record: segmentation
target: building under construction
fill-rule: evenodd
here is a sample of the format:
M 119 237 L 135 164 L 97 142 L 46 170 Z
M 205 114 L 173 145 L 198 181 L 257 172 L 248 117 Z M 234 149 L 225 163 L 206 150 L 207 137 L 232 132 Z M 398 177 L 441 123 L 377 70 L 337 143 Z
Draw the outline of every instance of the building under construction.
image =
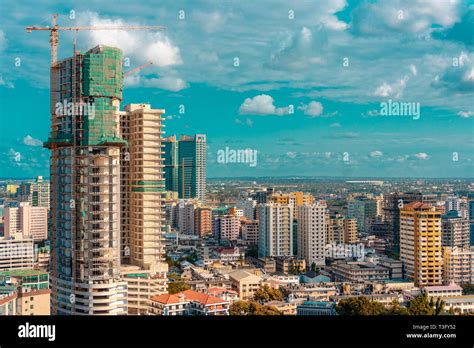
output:
M 53 314 L 146 314 L 149 298 L 167 291 L 167 265 L 164 261 L 163 233 L 164 193 L 162 137 L 162 109 L 155 110 L 146 104 L 133 104 L 125 106 L 125 111 L 119 111 L 122 98 L 122 54 L 119 49 L 100 45 L 83 54 L 78 53 L 53 65 L 51 76 L 51 135 L 46 144 L 51 151 L 51 200 L 52 222 L 51 236 L 52 250 L 51 282 L 52 292 L 51 301 Z
M 51 232 L 52 254 L 51 266 L 52 314 L 127 314 L 126 283 L 120 280 L 120 148 L 127 143 L 120 137 L 119 110 L 122 97 L 122 53 L 119 49 L 100 45 L 83 54 L 75 52 L 73 57 L 62 60 L 51 66 L 51 134 L 45 146 L 51 150 L 51 199 L 52 227 Z

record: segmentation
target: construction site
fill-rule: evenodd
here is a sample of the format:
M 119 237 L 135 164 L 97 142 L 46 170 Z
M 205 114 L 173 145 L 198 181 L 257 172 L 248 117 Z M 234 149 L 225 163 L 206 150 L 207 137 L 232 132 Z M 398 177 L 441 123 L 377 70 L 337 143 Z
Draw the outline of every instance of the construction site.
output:
M 27 27 L 27 31 L 43 30 L 50 31 L 51 55 L 51 133 L 44 146 L 51 151 L 50 169 L 51 179 L 51 218 L 50 239 L 52 248 L 51 259 L 51 302 L 52 314 L 118 315 L 123 314 L 145 314 L 149 298 L 167 291 L 167 265 L 164 261 L 163 232 L 164 196 L 162 134 L 163 109 L 153 109 L 147 104 L 129 104 L 120 110 L 123 88 L 123 52 L 118 48 L 99 45 L 84 52 L 77 51 L 75 38 L 72 57 L 57 61 L 58 31 L 63 30 L 133 30 L 162 29 L 162 27 L 61 27 L 57 25 L 57 15 L 53 15 L 53 27 Z M 138 71 L 140 67 L 129 73 Z

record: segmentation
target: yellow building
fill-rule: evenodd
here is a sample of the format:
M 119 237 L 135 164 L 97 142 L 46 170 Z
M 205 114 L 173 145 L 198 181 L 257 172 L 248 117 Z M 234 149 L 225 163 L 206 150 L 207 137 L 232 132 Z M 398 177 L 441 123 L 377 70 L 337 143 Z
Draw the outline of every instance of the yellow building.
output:
M 12 195 L 16 194 L 19 187 L 19 185 L 11 184 L 7 184 L 6 189 L 7 193 L 12 194 Z
M 232 283 L 232 289 L 238 292 L 239 296 L 241 300 L 248 300 L 253 299 L 256 290 L 260 288 L 260 284 L 262 280 L 262 278 L 256 275 L 246 271 L 242 270 L 237 270 L 229 274 L 229 277 Z
M 18 315 L 50 315 L 50 299 L 51 289 L 42 289 L 28 292 L 22 292 L 20 291 L 17 295 L 17 299 L 16 306 L 17 304 L 16 313 Z
M 284 193 L 280 192 L 274 193 L 269 197 L 268 201 L 280 204 L 287 204 L 293 206 L 293 218 L 297 220 L 297 207 L 304 205 L 311 205 L 314 201 L 314 197 L 310 194 L 299 191 Z
M 410 278 L 414 279 L 416 286 L 422 287 L 442 284 L 443 259 L 442 250 L 442 241 L 441 212 L 434 207 L 428 204 L 419 202 L 414 202 L 404 206 L 400 211 L 400 259 L 404 262 L 406 276 Z
M 355 244 L 358 242 L 357 229 L 357 220 L 354 218 L 344 218 L 343 222 L 344 236 L 344 242 L 347 244 Z

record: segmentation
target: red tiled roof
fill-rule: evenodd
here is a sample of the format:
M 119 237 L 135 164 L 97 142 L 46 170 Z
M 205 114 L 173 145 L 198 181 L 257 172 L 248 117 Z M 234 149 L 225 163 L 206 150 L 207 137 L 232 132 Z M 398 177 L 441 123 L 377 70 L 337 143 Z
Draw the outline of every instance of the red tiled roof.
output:
M 163 295 L 155 296 L 151 297 L 151 301 L 158 302 L 163 304 L 167 304 L 182 303 L 182 301 L 178 295 L 174 294 L 161 294 Z
M 180 293 L 185 296 L 186 299 L 196 301 L 201 303 L 202 304 L 206 305 L 228 302 L 224 300 L 224 299 L 206 294 L 205 293 L 197 292 L 193 290 L 186 290 Z
M 221 287 L 211 287 L 213 288 L 209 288 L 208 291 L 209 294 L 216 295 L 224 293 L 239 294 L 235 291 L 230 289 L 228 289 Z

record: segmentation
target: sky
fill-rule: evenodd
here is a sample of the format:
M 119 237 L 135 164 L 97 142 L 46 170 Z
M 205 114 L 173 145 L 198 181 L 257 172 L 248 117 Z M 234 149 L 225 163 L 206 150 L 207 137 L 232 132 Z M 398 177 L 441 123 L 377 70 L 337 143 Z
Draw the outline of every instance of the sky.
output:
M 50 50 L 48 31 L 25 32 L 25 26 L 51 26 L 51 14 L 58 13 L 60 26 L 115 25 L 164 25 L 166 30 L 60 32 L 59 59 L 71 56 L 74 35 L 79 50 L 85 51 L 100 43 L 123 49 L 128 71 L 149 62 L 154 63 L 125 79 L 123 104 L 149 102 L 153 108 L 166 109 L 165 134 L 207 134 L 207 177 L 278 176 L 412 177 L 474 177 L 474 1 L 456 0 L 407 0 L 373 1 L 334 0 L 256 1 L 120 1 L 84 0 L 80 1 L 2 0 L 0 4 L 0 178 L 30 178 L 38 175 L 49 176 L 49 151 L 41 147 L 50 130 L 49 81 Z M 257 163 L 218 163 L 218 152 L 227 148 L 233 150 L 249 149 L 257 152 Z M 392 106 L 410 106 L 407 112 L 397 112 Z M 383 105 L 391 105 L 389 114 L 383 112 Z

